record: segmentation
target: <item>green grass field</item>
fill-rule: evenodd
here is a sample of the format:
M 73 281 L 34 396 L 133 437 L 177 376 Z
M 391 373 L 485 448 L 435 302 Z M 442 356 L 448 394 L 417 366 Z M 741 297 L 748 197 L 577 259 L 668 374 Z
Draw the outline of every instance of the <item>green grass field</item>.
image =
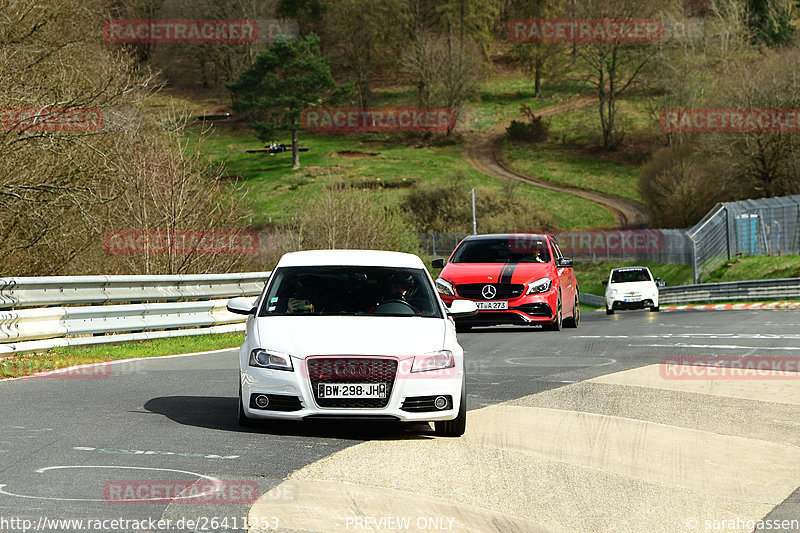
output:
M 225 163 L 228 176 L 237 176 L 247 189 L 246 203 L 253 212 L 253 225 L 271 222 L 288 222 L 300 201 L 318 191 L 332 179 L 364 184 L 372 188 L 377 202 L 390 206 L 399 204 L 410 187 L 421 187 L 460 173 L 467 177 L 467 184 L 476 187 L 488 187 L 500 192 L 504 182 L 475 171 L 464 157 L 462 145 L 429 146 L 381 140 L 380 136 L 342 137 L 306 134 L 301 137 L 301 145 L 311 149 L 300 154 L 302 168 L 296 171 L 291 169 L 291 154 L 246 153 L 247 149 L 260 149 L 260 144 L 248 129 L 217 128 L 202 144 L 202 150 L 214 163 Z M 565 194 L 521 185 L 516 192 L 523 195 L 531 210 L 552 213 L 561 229 L 573 230 L 612 226 L 614 222 L 613 215 L 607 210 L 588 201 Z
M 510 167 L 529 176 L 556 184 L 565 185 L 596 191 L 637 201 L 642 200 L 637 190 L 638 167 L 632 165 L 599 159 L 590 155 L 577 152 L 572 148 L 557 143 L 547 142 L 536 145 L 520 144 L 507 141 L 503 143 L 503 157 Z
M 245 206 L 252 211 L 252 225 L 257 227 L 270 222 L 282 223 L 291 220 L 300 202 L 321 189 L 331 178 L 368 186 L 373 190 L 376 202 L 388 206 L 398 205 L 411 187 L 423 187 L 459 173 L 465 175 L 469 186 L 489 187 L 499 192 L 504 185 L 501 181 L 474 171 L 464 157 L 465 138 L 508 118 L 519 115 L 522 102 L 536 109 L 564 102 L 587 91 L 581 82 L 570 82 L 547 88 L 544 99 L 533 99 L 533 83 L 525 76 L 513 73 L 494 76 L 481 87 L 476 97 L 465 105 L 456 133 L 450 137 L 436 136 L 425 141 L 411 134 L 389 133 L 338 136 L 301 131 L 300 144 L 310 150 L 300 154 L 301 170 L 291 170 L 291 154 L 245 153 L 249 149 L 259 149 L 264 146 L 244 123 L 218 123 L 198 149 L 212 162 L 225 165 L 226 174 L 246 190 Z M 529 186 L 520 186 L 516 192 L 523 196 L 532 211 L 545 211 L 553 215 L 560 229 L 569 230 L 603 228 L 614 225 L 614 218 L 611 212 L 586 200 L 553 191 L 546 191 Z M 193 114 L 215 113 L 229 104 L 226 93 L 218 93 L 195 98 L 187 94 L 176 94 L 172 106 L 186 109 Z M 416 91 L 412 86 L 378 88 L 374 91 L 372 104 L 377 107 L 416 105 Z M 170 104 L 167 96 L 160 96 L 156 101 L 159 108 L 167 108 Z M 285 132 L 274 141 L 290 144 L 289 134 Z M 196 140 L 199 128 L 195 128 L 191 138 Z
M 788 255 L 784 256 L 764 256 L 740 258 L 727 263 L 715 271 L 708 274 L 707 279 L 703 279 L 703 282 L 718 282 L 763 279 L 793 278 L 800 277 L 800 255 Z
M 642 198 L 638 191 L 638 178 L 642 156 L 634 153 L 620 152 L 604 153 L 597 148 L 601 141 L 597 124 L 599 120 L 597 110 L 593 106 L 567 112 L 545 119 L 549 125 L 549 137 L 547 141 L 536 144 L 517 143 L 507 140 L 502 144 L 502 157 L 511 168 L 536 178 L 554 183 L 592 190 L 641 202 Z M 619 116 L 627 124 L 626 137 L 645 138 L 652 133 L 652 122 L 643 100 L 633 97 L 620 104 Z
M 136 358 L 155 357 L 167 355 L 200 352 L 239 346 L 244 342 L 244 333 L 225 333 L 219 334 L 177 337 L 81 347 L 58 347 L 41 353 L 21 355 L 0 359 L 0 379 L 24 376 L 70 366 Z

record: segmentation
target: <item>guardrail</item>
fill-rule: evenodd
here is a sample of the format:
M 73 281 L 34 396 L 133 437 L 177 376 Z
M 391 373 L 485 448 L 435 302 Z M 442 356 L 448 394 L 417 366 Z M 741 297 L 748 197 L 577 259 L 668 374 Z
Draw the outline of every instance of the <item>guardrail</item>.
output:
M 598 296 L 592 294 L 586 293 L 579 293 L 579 302 L 585 304 L 598 307 L 606 307 L 606 301 L 604 297 Z
M 95 344 L 185 335 L 194 335 L 244 330 L 245 317 L 227 312 L 225 305 L 228 298 L 240 296 L 258 296 L 271 272 L 256 273 L 159 276 L 107 276 L 0 278 L 0 308 L 7 308 L 0 312 L 0 354 L 41 350 L 58 346 Z M 55 304 L 59 307 L 30 307 Z M 63 307 L 67 304 L 85 304 L 71 307 Z
M 245 318 L 228 312 L 225 307 L 228 298 L 239 296 L 258 296 L 271 272 L 255 273 L 160 276 L 107 276 L 0 278 L 0 320 L 0 354 L 42 350 L 58 346 L 96 344 L 187 335 L 195 335 L 244 330 Z M 715 283 L 660 288 L 660 304 L 677 304 L 695 302 L 754 301 L 763 300 L 800 299 L 800 278 Z M 582 292 L 581 301 L 593 305 L 605 306 L 604 298 Z
M 153 301 L 172 301 L 217 298 L 254 295 L 259 293 L 270 272 L 192 275 L 126 276 L 68 276 L 0 278 L 0 309 L 54 305 L 95 304 Z
M 678 304 L 696 302 L 756 301 L 762 301 L 792 299 L 800 299 L 800 278 L 784 278 L 779 279 L 713 283 L 668 287 L 662 287 L 659 291 L 659 304 Z

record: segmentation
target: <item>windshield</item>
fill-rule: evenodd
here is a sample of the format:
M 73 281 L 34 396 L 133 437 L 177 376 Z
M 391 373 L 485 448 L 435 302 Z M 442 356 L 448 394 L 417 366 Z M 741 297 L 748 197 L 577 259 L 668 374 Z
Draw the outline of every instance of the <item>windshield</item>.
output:
M 500 239 L 483 239 L 469 240 L 462 243 L 453 256 L 452 263 L 505 263 L 538 262 L 544 263 L 550 261 L 550 256 L 545 238 L 526 242 L 522 247 L 512 240 L 514 239 L 502 238 Z
M 637 282 L 652 281 L 649 272 L 645 269 L 626 269 L 624 270 L 615 270 L 612 274 L 611 283 L 622 283 Z
M 416 316 L 434 318 L 442 318 L 436 297 L 425 271 L 421 269 L 360 266 L 312 266 L 308 267 L 286 267 L 278 269 L 258 316 L 294 315 L 393 316 Z

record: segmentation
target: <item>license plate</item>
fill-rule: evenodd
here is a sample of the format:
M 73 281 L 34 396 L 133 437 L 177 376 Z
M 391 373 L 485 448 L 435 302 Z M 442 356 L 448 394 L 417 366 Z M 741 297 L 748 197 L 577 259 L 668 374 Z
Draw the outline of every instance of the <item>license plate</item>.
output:
M 386 383 L 372 384 L 344 383 L 327 384 L 329 383 L 320 383 L 318 386 L 318 398 L 386 398 Z
M 478 309 L 501 310 L 508 309 L 508 301 L 478 301 L 475 302 Z

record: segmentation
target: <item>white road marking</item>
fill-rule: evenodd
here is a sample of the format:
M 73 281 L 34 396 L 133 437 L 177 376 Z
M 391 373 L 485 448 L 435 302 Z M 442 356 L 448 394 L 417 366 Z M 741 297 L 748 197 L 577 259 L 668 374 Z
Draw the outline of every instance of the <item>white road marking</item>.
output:
M 208 480 L 217 484 L 222 482 L 217 478 L 194 472 L 174 469 L 146 467 L 122 466 L 98 465 L 66 465 L 64 466 L 54 466 L 41 468 L 35 471 L 35 473 L 44 473 L 53 470 L 82 468 L 93 469 L 121 469 L 172 472 L 189 475 Z M 54 501 L 93 502 L 106 502 L 106 499 L 67 498 L 36 496 L 17 494 L 5 490 L 6 484 L 0 484 L 0 494 L 27 499 L 33 499 Z M 176 499 L 177 498 L 166 498 L 165 501 Z M 201 495 L 191 496 L 196 497 Z
M 237 455 L 223 456 L 215 454 L 192 453 L 184 452 L 151 451 L 139 450 L 131 450 L 107 448 L 100 448 L 80 446 L 76 446 L 71 449 L 78 451 L 94 451 L 107 454 L 132 455 L 173 455 L 179 457 L 197 457 L 209 459 L 237 459 L 241 457 Z
M 508 358 L 504 360 L 507 364 L 519 366 L 542 367 L 594 367 L 611 365 L 617 363 L 616 359 L 597 357 L 571 358 L 568 360 L 563 357 L 528 357 Z
M 757 351 L 762 350 L 787 351 L 800 351 L 800 346 L 786 346 L 782 347 L 760 346 L 726 345 L 713 345 L 697 344 L 678 343 L 674 344 L 628 344 L 629 347 L 650 347 L 673 348 L 715 349 L 733 349 Z
M 635 339 L 664 338 L 682 338 L 725 339 L 800 339 L 800 334 L 774 334 L 752 333 L 734 333 L 730 334 L 708 333 L 667 333 L 665 334 L 637 335 L 595 335 L 575 336 L 572 338 L 599 339 L 626 339 L 631 338 Z

